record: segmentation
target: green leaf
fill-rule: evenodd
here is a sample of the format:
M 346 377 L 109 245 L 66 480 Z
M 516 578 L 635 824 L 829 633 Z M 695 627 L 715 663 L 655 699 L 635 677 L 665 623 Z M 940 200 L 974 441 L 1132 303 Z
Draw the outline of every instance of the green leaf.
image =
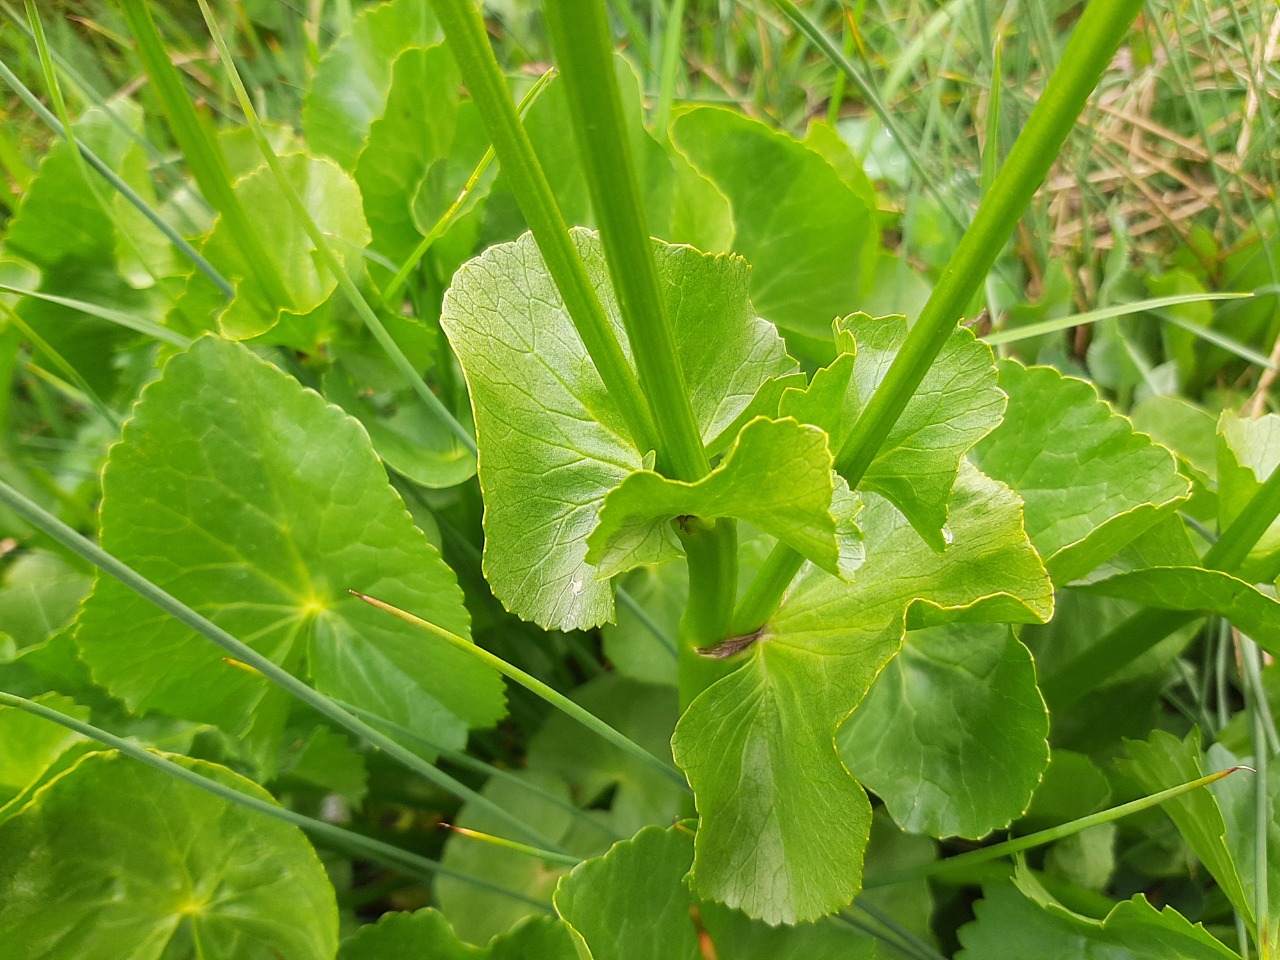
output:
M 887 497 L 911 522 L 923 538 L 939 551 L 947 544 L 947 508 L 961 458 L 1000 422 L 1006 399 L 997 386 L 991 350 L 965 329 L 957 329 L 947 342 L 868 469 L 859 486 Z M 783 396 L 779 414 L 823 427 L 830 435 L 832 449 L 838 452 L 860 413 L 883 379 L 908 334 L 905 318 L 898 316 L 875 318 L 856 313 L 836 323 L 836 343 L 843 352 L 831 365 L 817 372 L 807 390 L 788 390 Z
M 696 902 L 684 881 L 693 855 L 693 840 L 686 828 L 678 825 L 670 828 L 646 827 L 633 838 L 614 845 L 605 856 L 582 863 L 560 882 L 555 895 L 556 909 L 572 930 L 586 960 L 699 960 L 710 955 L 737 960 L 856 960 L 877 956 L 874 944 L 853 930 L 830 923 L 794 928 L 771 928 L 717 904 Z
M 428 908 L 411 913 L 397 912 L 384 914 L 376 923 L 363 926 L 341 945 L 337 960 L 576 960 L 576 953 L 566 926 L 552 918 L 535 918 L 521 924 L 507 934 L 494 940 L 484 949 L 464 943 L 458 938 L 446 917 L 434 909 Z
M 457 124 L 461 80 L 453 58 L 444 44 L 427 48 L 406 50 L 395 61 L 384 113 L 370 126 L 367 141 L 353 172 L 363 200 L 363 208 L 372 233 L 372 248 L 398 266 L 406 260 L 424 238 L 413 218 L 414 196 L 431 173 L 433 162 L 449 162 Z M 470 171 L 483 153 L 483 147 L 478 155 L 455 159 Z
M 866 796 L 842 764 L 832 742 L 836 730 L 856 707 L 881 669 L 899 650 L 910 607 L 913 625 L 959 620 L 1047 620 L 1053 609 L 1050 583 L 1022 528 L 1020 503 L 1010 491 L 966 466 L 960 473 L 950 511 L 954 542 L 943 554 L 935 553 L 888 502 L 871 493 L 862 519 L 868 542 L 875 544 L 854 583 L 846 584 L 812 567 L 802 573 L 737 670 L 706 690 L 682 716 L 673 743 L 676 759 L 690 777 L 702 819 L 693 874 L 696 891 L 774 924 L 807 921 L 847 905 L 858 892 L 871 812 Z
M 668 479 L 650 469 L 633 473 L 606 496 L 596 529 L 587 537 L 587 562 L 596 566 L 599 578 L 608 578 L 644 564 L 655 564 L 684 554 L 673 524 L 729 517 L 743 520 L 785 543 L 827 571 L 849 580 L 862 556 L 861 538 L 854 522 L 859 505 L 842 480 L 836 478 L 825 432 L 792 419 L 772 420 L 761 417 L 747 423 L 720 465 L 694 484 Z M 839 521 L 833 515 L 833 497 L 838 496 Z
M 433 960 L 481 960 L 489 952 L 462 942 L 457 936 L 447 918 L 436 910 L 428 908 L 411 913 L 397 912 L 384 914 L 376 923 L 364 925 L 350 938 L 344 941 L 338 955 L 338 960 L 404 960 L 411 957 L 429 957 Z
M 801 335 L 791 344 L 825 361 L 832 355 L 828 342 L 831 321 L 857 304 L 862 284 L 861 267 L 863 246 L 875 241 L 874 209 L 844 182 L 826 159 L 800 142 L 758 121 L 720 107 L 698 107 L 681 114 L 672 124 L 672 140 L 697 168 L 729 198 L 735 227 L 734 248 L 752 264 L 751 297 L 759 312 L 789 333 Z
M 1228 411 L 1224 411 L 1218 423 L 1217 438 L 1217 453 L 1219 508 L 1219 527 L 1224 530 L 1238 517 L 1252 497 L 1280 464 L 1280 415 L 1270 414 L 1253 419 L 1243 419 Z M 1280 550 L 1280 519 L 1264 533 L 1242 566 L 1240 573 L 1241 578 L 1251 582 L 1260 576 L 1257 562 Z
M 83 740 L 78 734 L 16 709 L 0 707 L 0 808 L 18 795 L 72 745 Z M 69 698 L 55 693 L 35 698 L 36 702 L 83 720 L 88 718 L 88 709 L 78 706 Z
M 1280 863 L 1280 823 L 1276 817 L 1276 802 L 1280 794 L 1280 769 L 1272 764 L 1267 766 L 1267 782 L 1264 791 L 1266 833 L 1265 848 L 1260 850 L 1257 813 L 1259 790 L 1256 775 L 1224 778 L 1210 787 L 1222 813 L 1232 860 L 1249 903 L 1256 904 L 1258 896 L 1258 857 L 1265 857 L 1267 884 L 1267 917 L 1274 918 L 1280 914 L 1280 884 L 1275 883 L 1273 864 Z M 1205 757 L 1206 764 L 1211 770 L 1225 769 L 1243 762 L 1218 742 L 1209 747 Z M 1272 919 L 1266 932 L 1270 952 L 1274 955 L 1280 946 L 1280 933 Z M 1244 757 L 1244 764 L 1254 762 L 1250 757 Z M 1248 718 L 1248 711 L 1237 716 Z
M 37 644 L 68 625 L 75 617 L 81 601 L 91 588 L 92 578 L 73 568 L 57 555 L 50 552 L 36 550 L 17 556 L 6 568 L 0 590 L 0 622 L 19 650 Z
M 698 956 L 697 933 L 689 913 L 690 897 L 682 881 L 692 860 L 692 838 L 685 829 L 648 826 L 631 839 L 614 845 L 605 856 L 583 862 L 561 881 L 555 892 L 554 900 L 557 911 L 593 960 L 694 960 Z
M 631 442 L 619 413 L 589 360 L 530 234 L 512 243 L 492 247 L 459 271 L 445 300 L 441 322 L 460 360 L 470 388 L 480 450 L 480 479 L 485 501 L 485 574 L 499 600 L 513 613 L 549 628 L 591 628 L 613 618 L 612 588 L 586 560 L 586 543 L 606 494 L 644 464 L 644 454 Z M 704 441 L 718 436 L 735 419 L 767 377 L 789 373 L 794 367 L 773 327 L 753 315 L 747 295 L 747 266 L 739 258 L 706 256 L 691 248 L 655 243 L 658 268 L 695 417 Z M 597 236 L 577 230 L 573 236 L 620 342 L 626 343 Z
M 1145 567 L 1077 585 L 1075 589 L 1139 603 L 1145 606 L 1222 616 L 1254 639 L 1265 649 L 1274 654 L 1280 654 L 1280 640 L 1275 632 L 1280 628 L 1280 602 L 1252 585 L 1224 572 L 1189 565 Z
M 230 339 L 253 339 L 312 352 L 331 335 L 332 319 L 320 307 L 330 300 L 338 282 L 320 260 L 304 228 L 288 204 L 272 172 L 264 164 L 234 184 L 234 190 L 245 209 L 255 211 L 255 227 L 289 298 L 280 303 L 257 281 L 241 248 L 222 219 L 216 221 L 200 252 L 235 285 L 236 297 L 229 305 L 205 274 L 194 272 L 174 310 L 184 318 L 191 332 L 216 329 Z M 364 273 L 363 249 L 370 243 L 369 228 L 362 213 L 360 193 L 353 179 L 330 160 L 295 154 L 281 158 L 287 177 L 301 195 L 309 213 L 328 237 L 348 273 L 357 278 Z
M 337 913 L 333 890 L 316 854 L 298 827 L 246 813 L 217 796 L 112 752 L 92 753 L 45 786 L 18 814 L 0 826 L 0 926 L 14 960 L 44 958 L 73 960 L 149 960 L 198 956 L 207 960 L 312 960 L 333 956 L 337 946 Z M 251 782 L 216 764 L 175 756 L 170 759 L 224 785 L 267 801 L 271 796 Z
M 1227 839 L 1227 828 L 1217 800 L 1212 790 L 1197 790 L 1173 799 L 1162 806 L 1199 860 L 1206 867 L 1235 909 L 1250 926 L 1254 923 L 1253 897 L 1247 894 Z M 1203 776 L 1208 772 L 1203 768 L 1199 733 L 1195 730 L 1183 740 L 1158 729 L 1145 741 L 1125 741 L 1132 760 L 1122 763 L 1124 769 L 1134 775 L 1145 790 L 1153 793 Z
M 1090 383 L 1063 375 L 1048 367 L 1025 367 L 1013 360 L 1000 362 L 1000 385 L 1010 398 L 1003 424 L 975 449 L 975 460 L 986 473 L 1011 485 L 1025 501 L 1028 533 L 1056 583 L 1064 584 L 1087 574 L 1189 497 L 1189 483 L 1178 474 L 1175 458 L 1110 409 Z
M 429 6 L 415 0 L 396 0 L 364 8 L 341 37 L 328 49 L 319 64 L 303 103 L 302 124 L 310 148 L 331 157 L 347 170 L 353 170 L 372 123 L 384 113 L 394 63 L 401 52 L 412 47 L 425 47 L 440 40 L 442 35 Z
M 346 594 L 351 587 L 378 596 L 465 637 L 469 621 L 453 574 L 409 518 L 357 423 L 239 345 L 209 337 L 169 362 L 161 379 L 148 387 L 104 468 L 101 546 L 207 617 L 295 673 L 305 663 L 317 689 L 454 748 L 464 744 L 467 728 L 489 726 L 504 713 L 500 678 L 471 658 Z M 82 611 L 77 640 L 96 680 L 138 713 L 154 710 L 219 726 L 270 765 L 291 698 L 259 675 L 226 665 L 218 650 L 109 577 L 100 579 Z
M 837 742 L 846 766 L 857 779 L 883 799 L 896 822 L 910 833 L 978 838 L 1018 817 L 1026 808 L 1048 762 L 1048 714 L 1036 686 L 1035 669 L 1030 654 L 1006 626 L 959 624 L 908 633 L 899 655 L 887 665 L 860 706 L 841 730 Z
M 619 582 L 636 605 L 618 603 L 616 624 L 604 626 L 601 630 L 604 654 L 609 662 L 623 675 L 648 683 L 678 687 L 677 641 L 680 621 L 688 598 L 687 566 L 682 564 L 664 564 L 634 570 Z
M 1215 939 L 1199 924 L 1193 925 L 1170 907 L 1157 911 L 1141 894 L 1116 906 L 1102 922 L 1075 914 L 1044 896 L 1037 902 L 1010 883 L 983 885 L 984 897 L 974 907 L 978 919 L 958 931 L 963 948 L 959 960 L 1078 960 L 1083 957 L 1100 960 L 1239 960 L 1238 955 Z

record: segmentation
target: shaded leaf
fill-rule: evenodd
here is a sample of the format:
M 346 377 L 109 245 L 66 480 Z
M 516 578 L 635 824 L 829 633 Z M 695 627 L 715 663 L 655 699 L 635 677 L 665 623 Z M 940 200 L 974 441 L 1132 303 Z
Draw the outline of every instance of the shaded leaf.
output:
M 240 808 L 199 788 L 117 754 L 93 752 L 51 782 L 15 816 L 0 826 L 0 927 L 13 960 L 138 960 L 198 956 L 211 960 L 311 960 L 333 956 L 337 946 L 337 913 L 333 889 L 315 853 L 299 828 Z M 271 795 L 218 764 L 172 756 L 174 761 L 220 783 L 266 801 Z
M 1207 789 L 1193 791 L 1166 802 L 1160 808 L 1172 819 L 1185 840 L 1247 924 L 1254 923 L 1253 898 L 1247 894 L 1227 839 L 1227 828 L 1214 793 Z M 1123 768 L 1136 777 L 1145 791 L 1155 793 L 1201 777 L 1210 772 L 1203 769 L 1199 733 L 1195 730 L 1183 741 L 1166 732 L 1157 730 L 1145 741 L 1125 741 L 1131 760 L 1122 762 Z
M 885 668 L 837 738 L 840 753 L 852 775 L 884 800 L 898 825 L 912 833 L 977 838 L 1012 821 L 1025 810 L 1048 762 L 1048 715 L 1037 688 L 1034 664 L 1026 648 L 1002 625 L 957 624 L 908 633 L 900 653 Z
M 309 145 L 315 152 L 335 158 L 345 169 L 352 170 L 373 121 L 383 114 L 396 56 L 410 47 L 425 47 L 441 39 L 441 33 L 429 6 L 415 0 L 395 0 L 365 8 L 352 22 L 350 30 L 337 39 L 321 59 L 304 100 L 301 123 Z
M 311 352 L 332 333 L 332 320 L 322 308 L 334 292 L 338 283 L 318 257 L 308 234 L 286 199 L 272 171 L 265 164 L 234 183 L 234 189 L 244 208 L 253 211 L 255 228 L 281 282 L 287 299 L 281 302 L 257 280 L 233 234 L 219 218 L 200 251 L 235 286 L 236 296 L 229 304 L 204 273 L 192 272 L 186 290 L 174 308 L 194 333 L 216 329 L 232 340 L 255 339 Z M 282 169 L 348 274 L 358 279 L 364 272 L 363 250 L 370 242 L 369 228 L 362 213 L 360 193 L 353 179 L 330 160 L 295 154 L 281 157 Z
M 961 960 L 1079 960 L 1082 956 L 1095 960 L 1168 960 L 1174 956 L 1186 960 L 1239 960 L 1238 955 L 1217 941 L 1199 924 L 1193 925 L 1170 907 L 1158 911 L 1141 894 L 1116 906 L 1102 922 L 1075 914 L 1045 896 L 1038 904 L 1011 883 L 983 885 L 984 896 L 974 907 L 978 920 L 960 929 Z
M 718 107 L 697 107 L 680 114 L 672 124 L 672 139 L 681 152 L 726 195 L 730 202 L 735 227 L 733 247 L 752 264 L 751 298 L 761 314 L 797 338 L 790 343 L 824 361 L 832 355 L 828 341 L 831 321 L 858 303 L 863 247 L 874 242 L 874 209 L 844 182 L 826 159 L 795 139 L 733 111 Z

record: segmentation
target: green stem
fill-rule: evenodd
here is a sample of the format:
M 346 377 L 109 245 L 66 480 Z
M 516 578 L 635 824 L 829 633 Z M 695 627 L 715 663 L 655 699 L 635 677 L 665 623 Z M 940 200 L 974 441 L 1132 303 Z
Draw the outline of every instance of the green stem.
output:
M 1091 0 L 1074 30 L 1067 49 L 986 195 L 884 378 L 857 419 L 836 457 L 837 470 L 855 490 L 880 448 L 954 329 L 966 305 L 972 300 L 1047 173 L 1123 37 L 1141 9 L 1142 0 Z M 780 577 L 760 587 L 761 598 L 754 608 L 766 611 L 757 628 L 775 611 L 789 582 Z M 778 557 L 765 565 L 768 569 L 782 572 L 796 564 Z M 790 17 L 803 17 L 789 0 L 773 0 Z M 782 555 L 790 549 L 779 543 L 774 552 Z
M 1268 854 L 1271 817 L 1271 801 L 1268 771 L 1271 749 L 1264 718 L 1269 708 L 1261 676 L 1261 659 L 1258 646 L 1251 638 L 1240 635 L 1240 648 L 1247 716 L 1250 722 L 1250 733 L 1256 769 L 1254 835 L 1255 846 L 1254 909 L 1256 916 L 1257 944 L 1261 957 L 1271 956 L 1271 921 L 1269 917 L 1269 859 Z
M 244 262 L 273 303 L 282 305 L 293 302 L 233 188 L 226 159 L 217 140 L 211 136 L 199 118 L 159 33 L 146 0 L 122 0 L 121 9 L 137 46 L 137 51 L 158 98 L 172 132 L 202 193 L 223 219 L 242 252 Z
M 1075 834 L 1094 826 L 1111 822 L 1160 804 L 1194 790 L 1211 784 L 1241 769 L 1252 770 L 1248 767 L 1236 766 L 1082 818 L 1022 837 L 929 863 L 906 871 L 868 879 L 864 884 L 864 889 L 878 888 L 964 868 L 1045 845 Z
M 679 670 L 680 707 L 682 711 L 704 690 L 732 668 L 723 661 L 704 655 L 702 649 L 714 646 L 730 635 L 730 619 L 737 590 L 738 559 L 736 525 L 732 520 L 722 519 L 711 523 L 695 520 L 680 535 L 686 554 L 689 571 L 690 593 L 680 625 Z
M 282 806 L 250 795 L 206 777 L 153 751 L 41 704 L 4 692 L 0 692 L 0 705 L 17 709 L 57 724 L 112 748 L 171 777 L 181 780 L 224 800 L 298 827 L 312 835 L 325 839 L 341 849 L 361 855 L 395 869 L 426 877 L 438 875 L 451 877 L 489 891 L 541 906 L 539 902 L 445 866 L 437 862 L 356 832 L 297 813 Z
M 658 275 L 616 78 L 611 38 L 603 0 L 550 0 L 544 6 L 546 22 L 563 80 L 575 135 L 614 288 L 643 391 L 657 424 L 659 469 L 681 480 L 694 481 L 709 473 L 709 465 L 691 407 Z
M 686 791 L 688 787 L 683 776 L 675 767 L 653 755 L 620 732 L 550 686 L 481 647 L 437 625 L 374 597 L 350 590 L 351 595 L 403 621 L 428 632 L 459 650 L 473 657 L 522 686 L 554 707 L 560 710 L 627 754 L 637 759 Z
M 20 517 L 160 609 L 227 652 L 234 659 L 252 668 L 324 717 L 377 748 L 446 791 L 489 812 L 542 846 L 554 846 L 529 828 L 517 817 L 426 761 L 393 739 L 355 717 L 334 702 L 203 616 L 101 548 L 5 483 L 0 480 L 0 502 Z
M 499 161 L 577 331 L 595 367 L 624 420 L 636 446 L 642 451 L 657 450 L 658 433 L 648 403 L 615 335 L 570 234 L 528 137 L 522 126 L 488 39 L 480 10 L 471 0 L 430 0 L 470 95 L 477 105 Z
M 296 188 L 286 174 L 239 75 L 226 42 L 205 0 L 199 0 L 199 4 L 230 81 L 258 146 L 288 202 L 311 241 L 318 255 L 335 279 L 337 285 L 393 364 L 435 416 L 451 431 L 460 444 L 473 455 L 477 450 L 475 441 L 427 385 L 418 371 L 408 359 L 361 294 L 306 207 Z

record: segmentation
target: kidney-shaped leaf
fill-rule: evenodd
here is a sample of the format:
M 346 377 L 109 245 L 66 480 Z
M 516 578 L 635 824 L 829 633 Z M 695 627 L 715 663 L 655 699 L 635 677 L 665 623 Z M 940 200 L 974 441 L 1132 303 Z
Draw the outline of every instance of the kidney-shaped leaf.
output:
M 1047 711 L 1037 688 L 1034 663 L 1027 649 L 1002 625 L 956 624 L 909 632 L 899 655 L 885 667 L 865 699 L 841 730 L 837 745 L 852 775 L 884 800 L 896 823 L 911 833 L 977 838 L 1006 825 L 1025 810 L 1049 760 Z
M 460 269 L 445 299 L 441 322 L 461 362 L 470 389 L 480 451 L 480 480 L 486 502 L 484 571 L 497 597 L 515 614 L 553 629 L 589 628 L 613 618 L 613 587 L 597 580 L 597 570 L 586 561 L 586 538 L 594 528 L 605 495 L 643 465 L 645 453 L 633 445 L 618 411 L 588 357 L 530 234 L 492 248 Z M 703 255 L 692 248 L 655 242 L 658 269 L 693 410 L 704 441 L 713 439 L 734 421 L 764 380 L 795 368 L 772 326 L 754 316 L 747 295 L 747 266 L 739 257 Z M 573 236 L 620 343 L 626 343 L 598 237 L 580 229 Z
M 920 609 L 911 619 L 1044 621 L 1052 614 L 1052 591 L 1044 569 L 1022 530 L 1020 503 L 1011 492 L 966 466 L 961 472 L 950 509 L 954 543 L 942 554 L 935 553 L 888 502 L 871 494 L 862 518 L 868 541 L 876 545 L 850 585 L 811 567 L 802 573 L 737 670 L 711 686 L 685 711 L 673 741 L 674 753 L 694 789 L 701 818 L 693 876 L 696 892 L 775 924 L 810 920 L 849 904 L 861 887 L 862 859 L 870 828 L 871 808 L 860 786 L 848 774 L 834 746 L 835 731 L 856 707 L 883 666 L 899 651 L 909 608 Z
M 1049 367 L 1027 367 L 1008 359 L 999 365 L 1000 386 L 1010 397 L 1003 423 L 975 451 L 975 461 L 990 475 L 1012 486 L 1025 501 L 1027 531 L 1056 583 L 1065 584 L 1092 571 L 1188 497 L 1190 483 L 1178 473 L 1175 458 L 1145 435 L 1135 431 L 1127 419 L 1113 412 L 1089 382 L 1066 376 Z
M 153 960 L 195 956 L 206 960 L 327 960 L 337 949 L 337 914 L 334 892 L 318 858 L 299 828 L 240 808 L 204 790 L 112 752 L 92 753 L 45 786 L 18 814 L 0 826 L 0 935 L 12 960 Z M 175 756 L 172 760 L 224 785 L 263 800 L 271 800 L 266 791 L 219 765 Z
M 347 595 L 349 588 L 380 597 L 465 637 L 469 622 L 453 573 L 408 516 L 357 422 L 241 346 L 207 336 L 169 362 L 161 379 L 148 387 L 104 468 L 101 538 L 104 548 L 237 637 L 292 671 L 305 661 L 318 689 L 444 744 L 463 745 L 467 728 L 491 725 L 504 713 L 499 676 L 467 655 Z M 155 709 L 187 719 L 213 723 L 271 756 L 290 697 L 257 674 L 227 665 L 217 648 L 109 577 L 100 577 L 81 614 L 77 639 L 96 680 L 137 712 Z
M 735 227 L 734 248 L 752 263 L 751 296 L 761 314 L 790 333 L 801 335 L 797 342 L 825 360 L 832 352 L 827 344 L 831 322 L 855 306 L 862 286 L 861 266 L 863 245 L 875 242 L 874 210 L 842 180 L 826 158 L 794 139 L 742 114 L 719 107 L 699 107 L 681 114 L 672 125 L 672 137 L 679 150 L 729 198 Z

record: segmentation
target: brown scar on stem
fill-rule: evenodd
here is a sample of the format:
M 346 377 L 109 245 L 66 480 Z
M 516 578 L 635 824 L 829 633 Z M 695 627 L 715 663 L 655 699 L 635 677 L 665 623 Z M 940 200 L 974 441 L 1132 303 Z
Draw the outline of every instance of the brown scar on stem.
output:
M 763 626 L 755 631 L 744 635 L 729 638 L 716 644 L 706 647 L 697 648 L 696 652 L 703 657 L 720 660 L 729 658 L 748 649 L 760 639 L 764 631 Z

